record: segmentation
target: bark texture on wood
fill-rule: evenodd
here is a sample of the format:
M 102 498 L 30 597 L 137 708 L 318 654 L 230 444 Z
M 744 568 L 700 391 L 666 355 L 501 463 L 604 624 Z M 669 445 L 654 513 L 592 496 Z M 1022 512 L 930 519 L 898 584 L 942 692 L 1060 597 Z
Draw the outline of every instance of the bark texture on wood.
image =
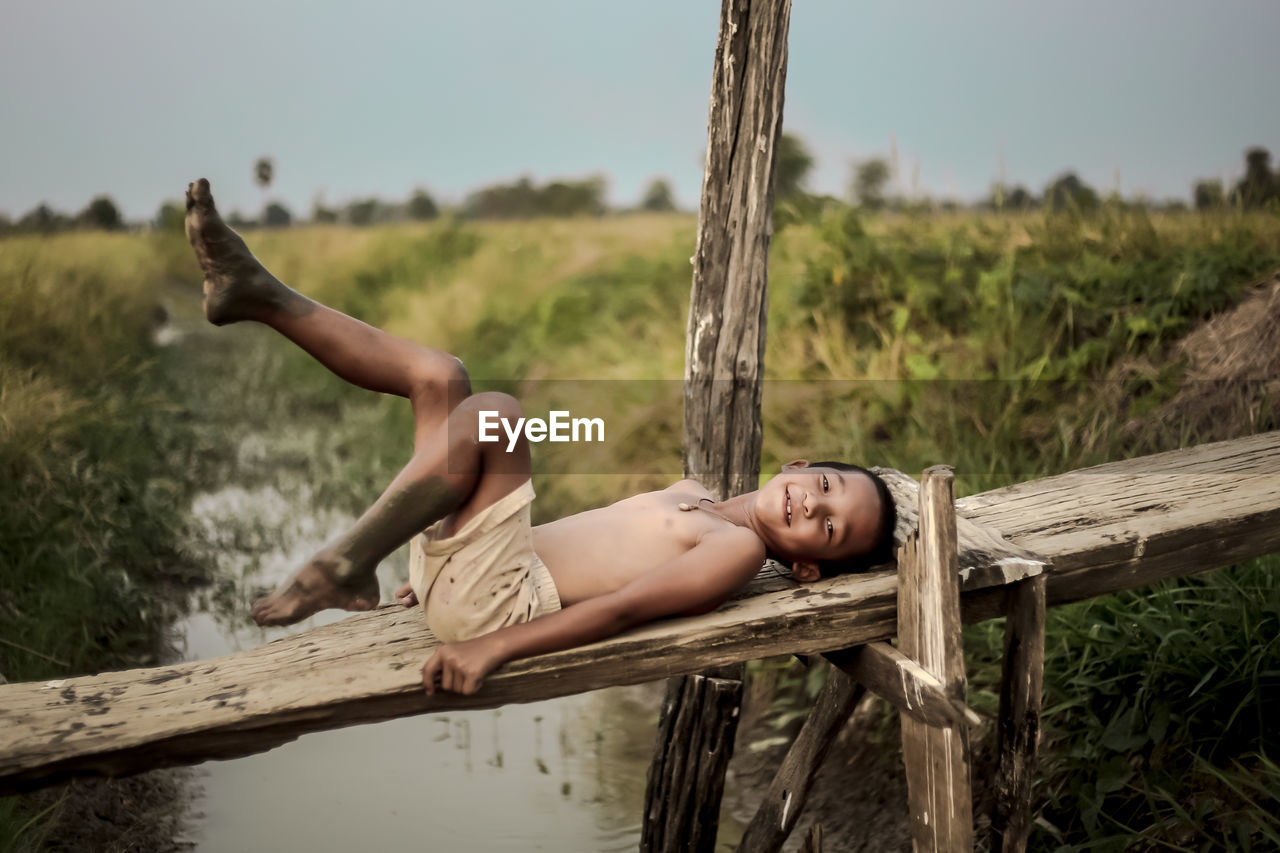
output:
M 805 839 L 801 853 L 821 853 L 822 849 L 822 832 L 821 825 L 815 823 L 811 828 Z
M 506 664 L 473 696 L 422 693 L 418 670 L 437 644 L 418 611 L 390 605 L 223 658 L 43 682 L 0 685 L 0 794 L 51 784 L 73 775 L 112 775 L 262 752 L 311 732 L 417 714 L 534 701 L 621 684 L 639 683 L 780 653 L 814 654 L 891 638 L 896 633 L 897 577 L 887 571 L 841 577 L 801 586 L 765 571 L 739 598 L 704 616 L 665 620 L 592 645 Z M 960 511 L 1053 563 L 1045 584 L 1048 605 L 1213 569 L 1280 550 L 1280 431 L 1120 462 L 967 497 Z M 1003 587 L 966 591 L 962 603 L 966 622 L 995 617 L 1006 612 Z
M 966 681 L 961 640 L 956 522 L 950 469 L 942 466 L 926 469 L 920 485 L 919 532 L 908 538 L 899 554 L 899 650 L 937 678 L 947 699 L 964 704 Z M 903 753 L 906 769 L 912 838 L 916 851 L 972 851 L 973 828 L 968 731 L 967 725 L 934 727 L 920 722 L 908 714 L 901 714 Z
M 1023 580 L 1009 588 L 997 735 L 997 764 L 994 787 L 995 799 L 992 823 L 996 850 L 1005 853 L 1022 853 L 1026 848 L 1030 823 L 1030 808 L 1032 784 L 1041 732 L 1040 719 L 1045 643 L 1045 576 Z
M 723 0 L 710 101 L 706 155 L 686 338 L 684 470 L 721 499 L 757 488 L 761 439 L 760 411 L 767 308 L 767 266 L 772 227 L 773 185 L 776 145 L 782 122 L 790 0 Z
M 832 671 L 800 731 L 787 752 L 759 808 L 745 831 L 738 849 L 740 853 L 763 853 L 779 850 L 797 824 L 813 782 L 835 738 L 865 692 L 865 688 L 838 671 Z
M 670 681 L 662 710 L 657 749 L 649 770 L 648 787 L 640 848 L 643 853 L 666 851 L 714 851 L 725 770 L 732 754 L 742 696 L 742 681 L 691 675 Z
M 973 727 L 981 724 L 981 718 L 964 704 L 955 700 L 948 695 L 941 680 L 887 642 L 877 642 L 823 655 L 851 678 L 886 700 L 901 712 L 924 724 L 934 726 L 952 725 Z

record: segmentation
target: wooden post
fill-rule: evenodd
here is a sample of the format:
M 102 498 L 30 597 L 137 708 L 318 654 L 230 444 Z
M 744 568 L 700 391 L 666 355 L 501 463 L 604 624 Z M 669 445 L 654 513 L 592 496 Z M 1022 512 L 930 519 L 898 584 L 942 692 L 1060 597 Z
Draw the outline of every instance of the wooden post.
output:
M 757 488 L 762 432 L 760 410 L 767 309 L 767 266 L 772 227 L 773 185 L 776 145 L 782 121 L 790 0 L 723 0 L 710 101 L 706 155 L 686 338 L 683 458 L 685 473 L 722 499 Z
M 832 670 L 802 728 L 786 754 L 760 806 L 744 833 L 738 849 L 739 853 L 765 853 L 779 850 L 796 825 L 821 764 L 835 738 L 865 693 L 865 688 L 838 670 Z
M 951 469 L 937 465 L 924 471 L 920 488 L 919 530 L 908 538 L 900 550 L 898 612 L 899 650 L 941 681 L 949 700 L 964 705 L 966 681 L 963 662 L 957 567 L 957 528 Z M 967 725 L 930 726 L 903 712 L 901 719 L 913 843 L 915 851 L 971 851 L 973 847 L 973 826 Z
M 992 821 L 996 850 L 1005 853 L 1020 853 L 1026 849 L 1029 828 L 1031 787 L 1041 730 L 1040 719 L 1045 640 L 1046 577 L 1042 575 L 1018 582 L 1008 589 L 1004 656 L 997 731 L 997 767 L 995 777 L 995 799 Z
M 773 186 L 776 146 L 782 122 L 790 0 L 722 0 L 709 109 L 707 146 L 686 340 L 683 459 L 685 476 L 696 479 L 720 499 L 757 488 L 760 462 L 762 377 L 767 309 L 767 262 L 772 229 Z M 719 674 L 723 682 L 737 681 L 735 701 L 722 701 L 717 712 L 697 706 L 699 692 L 688 678 L 669 685 L 654 763 L 647 782 L 644 837 L 651 841 L 645 850 L 711 851 L 714 847 L 724 770 L 732 751 L 745 668 L 741 664 Z M 716 755 L 690 754 L 688 760 L 710 762 L 695 772 L 677 772 L 661 757 L 671 749 L 662 739 L 670 728 L 669 711 L 693 701 L 688 714 L 706 729 L 694 739 L 725 745 Z M 675 809 L 697 815 L 697 824 L 667 819 Z M 716 779 L 702 789 L 687 789 L 688 779 Z
M 724 785 L 724 771 L 732 752 L 742 692 L 742 681 L 692 675 L 671 681 L 663 707 L 658 736 L 658 748 L 650 767 L 648 777 L 649 792 L 666 789 L 668 796 L 647 798 L 640 847 L 642 853 L 672 850 L 713 850 L 718 823 L 718 813 Z

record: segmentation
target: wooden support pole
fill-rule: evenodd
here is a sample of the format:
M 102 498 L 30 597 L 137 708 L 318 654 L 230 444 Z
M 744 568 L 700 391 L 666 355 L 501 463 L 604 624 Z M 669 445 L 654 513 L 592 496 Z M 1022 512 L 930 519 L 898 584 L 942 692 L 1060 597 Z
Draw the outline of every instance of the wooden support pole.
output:
M 814 780 L 835 738 L 865 692 L 866 688 L 837 670 L 831 672 L 802 728 L 786 754 L 760 806 L 744 833 L 738 849 L 739 853 L 765 853 L 779 850 L 797 823 Z
M 647 798 L 640 847 L 642 853 L 679 850 L 710 851 L 714 849 L 725 770 L 732 753 L 742 695 L 741 680 L 690 675 L 670 681 L 663 707 L 658 738 L 658 750 L 650 766 L 648 778 L 649 793 L 663 789 L 665 796 Z
M 939 465 L 924 471 L 919 491 L 919 529 L 906 540 L 899 553 L 898 631 L 900 651 L 938 678 L 948 699 L 964 704 L 966 680 L 964 672 L 957 570 L 957 530 L 951 469 Z M 913 846 L 916 851 L 972 851 L 973 828 L 968 731 L 965 725 L 930 726 L 905 713 L 901 717 Z
M 995 799 L 992 821 L 996 852 L 1020 853 L 1026 849 L 1029 828 L 1032 781 L 1041 731 L 1040 719 L 1045 639 L 1046 577 L 1042 575 L 1018 582 L 1007 591 L 1004 656 L 997 731 L 997 767 L 995 777 Z
M 915 661 L 907 657 L 887 642 L 876 642 L 823 655 L 846 674 L 892 704 L 901 712 L 924 724 L 932 726 L 976 726 L 981 724 L 981 718 L 964 704 L 953 699 L 948 695 L 941 681 Z
M 722 0 L 709 109 L 707 144 L 686 338 L 683 457 L 685 476 L 696 479 L 720 499 L 758 488 L 762 434 L 761 405 L 767 307 L 767 268 L 772 229 L 773 179 L 783 110 L 790 0 Z M 734 701 L 688 713 L 707 730 L 694 739 L 723 742 L 723 758 L 690 753 L 689 760 L 709 762 L 695 771 L 674 776 L 661 756 L 666 746 L 661 734 L 647 783 L 644 836 L 652 842 L 642 850 L 711 851 L 714 847 L 724 770 L 733 747 L 744 666 L 739 663 L 730 675 L 738 682 Z M 695 825 L 659 817 L 683 809 L 698 816 Z M 668 687 L 668 697 L 701 695 L 684 685 Z M 684 790 L 685 779 L 705 779 L 704 786 Z M 698 804 L 679 805 L 692 796 Z M 661 727 L 670 725 L 665 710 Z

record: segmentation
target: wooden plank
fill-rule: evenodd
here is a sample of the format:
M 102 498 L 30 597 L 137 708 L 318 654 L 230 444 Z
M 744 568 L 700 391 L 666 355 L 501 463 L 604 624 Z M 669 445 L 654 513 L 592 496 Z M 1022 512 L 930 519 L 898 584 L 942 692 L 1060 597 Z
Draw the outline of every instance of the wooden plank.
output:
M 981 724 L 982 718 L 965 705 L 948 696 L 940 680 L 887 642 L 876 642 L 823 655 L 846 674 L 892 704 L 901 712 L 926 725 L 935 726 L 953 725 L 974 727 Z
M 865 693 L 865 687 L 835 669 L 829 675 L 801 729 L 785 756 L 760 805 L 745 831 L 738 848 L 739 853 L 762 853 L 779 850 L 797 824 L 813 782 L 835 738 Z
M 427 712 L 494 707 L 695 672 L 714 666 L 786 653 L 814 654 L 892 638 L 896 632 L 896 576 L 888 571 L 841 577 L 801 586 L 765 571 L 743 596 L 704 616 L 661 621 L 596 644 L 508 664 L 488 679 L 483 690 L 471 697 L 421 692 L 419 669 L 436 644 L 417 611 L 391 605 L 224 658 L 47 682 L 0 685 L 0 793 L 56 782 L 71 775 L 118 774 L 264 751 L 309 732 Z M 1067 601 L 1232 564 L 1247 558 L 1280 551 L 1280 431 L 1118 463 L 965 498 L 963 512 L 997 530 L 1016 529 L 1009 539 L 1053 562 L 1046 584 L 1047 603 Z M 961 603 L 966 622 L 1004 614 L 1006 593 L 999 587 L 966 592 Z M 1088 502 L 1075 499 L 1075 489 L 1087 489 Z
M 965 591 L 1005 584 L 1040 574 L 1048 568 L 1048 561 L 1042 556 L 1011 542 L 990 526 L 976 521 L 960 508 L 964 503 L 958 500 L 956 525 L 959 547 L 957 567 L 961 580 L 961 589 Z M 919 527 L 919 482 L 897 469 L 874 467 L 873 471 L 886 483 L 898 510 L 895 538 L 900 545 L 910 532 Z
M 952 493 L 952 474 L 950 468 L 938 465 L 925 471 L 920 485 L 919 532 L 909 537 L 899 554 L 899 650 L 939 679 L 947 699 L 963 703 L 966 683 L 961 639 L 956 518 Z M 906 769 L 912 838 L 916 851 L 971 851 L 974 844 L 967 725 L 930 726 L 905 713 L 901 715 L 904 762 Z
M 722 0 L 709 107 L 707 144 L 686 336 L 683 453 L 685 476 L 696 479 L 720 499 L 757 489 L 762 435 L 761 406 L 767 308 L 767 276 L 772 217 L 775 147 L 781 128 L 786 69 L 790 0 Z M 697 737 L 710 740 L 728 734 L 723 756 L 692 754 L 691 759 L 703 761 L 696 775 L 703 781 L 691 790 L 681 790 L 672 777 L 651 771 L 646 791 L 647 815 L 659 812 L 660 801 L 702 816 L 692 828 L 677 822 L 654 826 L 647 816 L 643 835 L 655 842 L 645 850 L 712 850 L 725 769 L 737 724 L 737 704 L 732 719 L 715 717 L 714 707 L 727 714 L 728 703 L 720 703 L 695 716 L 708 728 Z M 686 837 L 672 833 L 674 825 L 684 825 L 693 835 Z M 737 673 L 739 695 L 744 670 Z
M 1029 829 L 1032 782 L 1041 732 L 1040 719 L 1045 643 L 1045 600 L 1046 578 L 1040 575 L 1014 584 L 1007 591 L 1007 616 L 997 732 L 997 766 L 994 783 L 995 799 L 992 823 L 996 850 L 1005 853 L 1021 853 L 1026 850 Z
M 662 711 L 654 758 L 649 769 L 649 787 L 663 789 L 666 795 L 647 799 L 639 849 L 645 853 L 670 850 L 714 851 L 724 781 L 724 773 L 731 756 L 742 697 L 742 680 L 691 675 L 671 680 Z M 666 784 L 657 786 L 654 780 L 665 780 Z

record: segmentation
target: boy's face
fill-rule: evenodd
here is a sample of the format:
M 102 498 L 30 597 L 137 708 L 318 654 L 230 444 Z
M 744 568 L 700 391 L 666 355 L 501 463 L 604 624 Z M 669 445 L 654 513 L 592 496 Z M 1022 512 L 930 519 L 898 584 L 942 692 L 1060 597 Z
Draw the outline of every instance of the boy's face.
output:
M 879 496 L 871 479 L 862 473 L 809 466 L 806 460 L 797 460 L 788 464 L 760 490 L 754 509 L 769 550 L 793 564 L 793 578 L 805 582 L 819 578 L 818 561 L 844 559 L 867 553 L 874 545 L 881 512 Z

